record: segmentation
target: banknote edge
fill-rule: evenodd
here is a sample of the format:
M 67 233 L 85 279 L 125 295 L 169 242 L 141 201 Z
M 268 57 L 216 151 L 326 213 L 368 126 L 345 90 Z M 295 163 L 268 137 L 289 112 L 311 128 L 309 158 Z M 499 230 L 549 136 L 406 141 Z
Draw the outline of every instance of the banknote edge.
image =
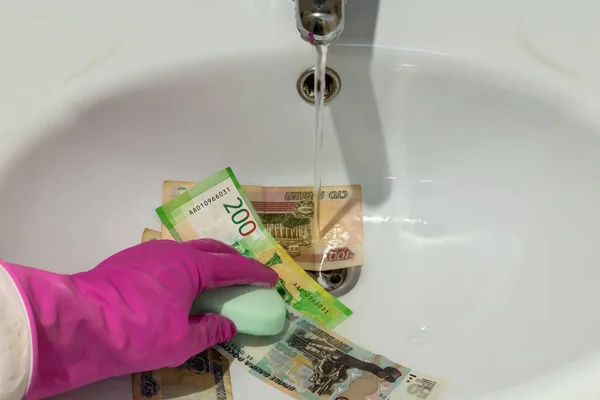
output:
M 180 194 L 166 203 L 161 205 L 157 209 L 162 209 L 167 214 L 178 208 L 198 195 L 204 192 L 209 188 L 214 186 L 222 182 L 233 175 L 232 168 L 228 167 L 213 174 L 204 180 L 197 182 L 195 186 Z
M 175 229 L 173 224 L 171 220 L 165 211 L 162 207 L 157 207 L 156 211 L 161 221 L 171 234 L 174 239 L 178 242 L 182 242 L 182 239 Z

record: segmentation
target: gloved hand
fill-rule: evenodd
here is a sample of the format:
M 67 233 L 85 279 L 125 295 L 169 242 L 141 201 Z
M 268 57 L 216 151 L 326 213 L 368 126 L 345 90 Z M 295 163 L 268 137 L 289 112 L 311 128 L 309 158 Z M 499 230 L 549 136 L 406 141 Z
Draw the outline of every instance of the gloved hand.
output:
M 230 339 L 236 334 L 235 325 L 229 320 L 213 313 L 190 318 L 189 314 L 194 298 L 205 289 L 229 285 L 250 284 L 273 287 L 279 278 L 274 271 L 258 262 L 241 256 L 235 249 L 215 240 L 200 240 L 183 243 L 158 239 L 125 250 L 109 258 L 90 271 L 71 275 L 63 275 L 7 263 L 2 263 L 17 285 L 26 305 L 32 331 L 33 351 L 33 366 L 31 382 L 26 399 L 46 398 L 105 378 L 166 367 L 176 367 L 207 348 Z

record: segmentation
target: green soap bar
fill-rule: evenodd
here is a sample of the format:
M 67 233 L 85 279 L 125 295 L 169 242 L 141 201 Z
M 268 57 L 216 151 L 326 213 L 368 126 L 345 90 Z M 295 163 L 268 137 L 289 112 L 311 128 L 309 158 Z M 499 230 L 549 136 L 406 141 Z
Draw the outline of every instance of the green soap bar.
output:
M 203 292 L 194 300 L 193 314 L 216 313 L 226 317 L 233 321 L 237 328 L 238 332 L 256 336 L 269 336 L 279 334 L 283 330 L 286 319 L 286 308 L 285 303 L 275 288 L 263 288 L 247 285 L 233 286 L 211 289 Z

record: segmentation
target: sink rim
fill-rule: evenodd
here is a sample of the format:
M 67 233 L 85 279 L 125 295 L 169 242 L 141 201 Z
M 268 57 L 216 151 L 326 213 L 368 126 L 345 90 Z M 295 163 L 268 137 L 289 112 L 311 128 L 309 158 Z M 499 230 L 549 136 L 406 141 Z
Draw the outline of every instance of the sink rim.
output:
M 538 95 L 545 100 L 551 101 L 551 102 L 555 101 L 562 105 L 574 105 L 572 104 L 580 105 L 577 98 L 572 97 L 569 93 L 565 93 L 560 91 L 554 91 L 550 88 L 549 92 L 554 93 L 551 97 L 546 98 L 534 90 L 533 93 Z M 467 72 L 471 72 L 471 70 L 465 70 L 463 65 L 459 63 L 456 70 L 463 74 L 467 71 Z M 98 99 L 95 94 L 86 93 L 91 97 L 89 98 Z M 533 87 L 531 86 L 525 86 L 524 88 L 526 92 Z M 517 80 L 515 85 L 519 86 L 521 81 Z M 484 70 L 484 74 L 481 76 L 487 76 L 485 73 L 490 71 Z M 293 90 L 293 86 L 290 86 L 289 90 Z M 214 64 L 211 67 L 206 69 L 214 68 Z M 542 89 L 549 89 L 546 87 L 542 87 Z M 220 60 L 216 60 L 220 62 L 225 62 Z M 505 81 L 499 80 L 500 83 Z M 393 52 L 395 55 L 396 53 L 394 50 Z M 448 73 L 447 69 L 445 72 Z M 439 66 L 435 65 L 439 68 Z

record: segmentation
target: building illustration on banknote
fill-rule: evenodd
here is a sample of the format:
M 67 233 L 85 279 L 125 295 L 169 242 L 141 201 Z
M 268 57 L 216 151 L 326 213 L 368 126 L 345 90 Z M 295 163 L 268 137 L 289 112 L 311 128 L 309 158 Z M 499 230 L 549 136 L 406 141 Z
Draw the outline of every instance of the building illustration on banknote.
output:
M 330 345 L 324 341 L 302 329 L 297 329 L 286 341 L 287 345 L 296 349 L 313 362 L 313 374 L 309 381 L 313 384 L 307 389 L 316 395 L 329 394 L 333 394 L 333 386 L 347 381 L 350 377 L 349 370 L 356 369 L 371 373 L 377 377 L 393 384 L 397 380 L 403 378 L 403 374 L 399 369 L 391 367 L 386 367 L 382 368 L 376 364 L 364 361 L 351 356 Z
M 312 201 L 308 200 L 294 202 L 275 202 L 251 201 L 265 227 L 274 238 L 286 251 L 293 258 L 300 256 L 302 247 L 310 247 L 312 243 L 312 220 L 314 207 Z
M 276 344 L 257 365 L 252 367 L 252 374 L 262 379 L 268 378 L 270 383 L 284 392 L 293 393 L 294 397 L 308 400 L 331 399 L 341 400 L 348 399 L 389 399 L 390 394 L 401 385 L 410 368 L 395 363 L 383 356 L 372 353 L 308 320 L 289 313 L 288 320 L 295 324 L 281 341 Z

